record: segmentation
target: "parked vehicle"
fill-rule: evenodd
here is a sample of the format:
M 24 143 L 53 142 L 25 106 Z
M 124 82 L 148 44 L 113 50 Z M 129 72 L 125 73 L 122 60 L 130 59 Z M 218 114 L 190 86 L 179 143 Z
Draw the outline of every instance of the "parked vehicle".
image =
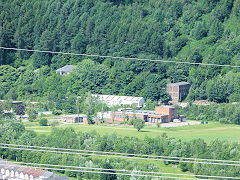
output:
M 178 119 L 174 119 L 173 122 L 175 123 L 179 123 L 182 122 Z

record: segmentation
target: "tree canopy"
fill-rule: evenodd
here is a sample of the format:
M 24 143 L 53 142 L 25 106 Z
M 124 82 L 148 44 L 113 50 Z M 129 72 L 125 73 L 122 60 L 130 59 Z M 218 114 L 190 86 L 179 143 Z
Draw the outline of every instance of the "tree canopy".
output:
M 106 0 L 96 1 L 92 0 L 60 1 L 53 0 L 45 2 L 36 0 L 30 1 L 7 0 L 1 3 L 0 25 L 0 46 L 43 50 L 118 56 L 181 61 L 200 63 L 240 65 L 239 58 L 240 27 L 239 18 L 239 0 L 218 0 L 214 1 L 206 0 L 191 1 L 187 0 L 180 1 L 176 0 L 169 1 L 161 0 Z M 105 58 L 67 55 L 7 50 L 0 49 L 0 99 L 39 100 L 48 100 L 54 109 L 72 111 L 70 105 L 73 96 L 80 96 L 90 91 L 91 93 L 141 96 L 155 102 L 161 99 L 163 103 L 168 101 L 169 97 L 165 89 L 166 83 L 184 81 L 191 82 L 191 87 L 188 100 L 206 99 L 220 103 L 234 101 L 239 101 L 239 90 L 240 83 L 235 77 L 239 76 L 239 68 L 202 66 L 132 60 L 128 60 Z M 78 66 L 77 70 L 69 75 L 64 77 L 56 74 L 55 70 L 69 64 Z

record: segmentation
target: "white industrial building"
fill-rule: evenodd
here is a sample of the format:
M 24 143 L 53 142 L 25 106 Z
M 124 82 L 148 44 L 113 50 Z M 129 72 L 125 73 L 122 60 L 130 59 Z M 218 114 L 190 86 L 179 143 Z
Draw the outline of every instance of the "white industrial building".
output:
M 61 118 L 62 122 L 73 123 L 82 123 L 87 120 L 87 116 L 85 115 L 78 114 L 75 114 L 71 115 L 61 115 Z
M 110 111 L 105 112 L 101 113 L 103 112 L 97 112 L 97 119 L 112 119 L 112 112 Z
M 101 101 L 105 102 L 108 106 L 113 106 L 118 105 L 122 106 L 123 105 L 130 105 L 128 106 L 135 104 L 137 108 L 138 107 L 143 107 L 143 105 L 145 101 L 143 97 L 124 96 L 108 95 L 93 94 L 92 96 L 97 98 Z

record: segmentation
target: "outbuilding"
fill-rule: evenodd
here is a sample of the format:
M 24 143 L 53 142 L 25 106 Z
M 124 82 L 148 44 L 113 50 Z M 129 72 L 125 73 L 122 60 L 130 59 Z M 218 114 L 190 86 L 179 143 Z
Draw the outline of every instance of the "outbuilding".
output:
M 70 74 L 73 70 L 73 69 L 77 67 L 76 65 L 67 65 L 63 67 L 56 70 L 56 73 L 59 73 L 61 75 L 65 75 Z
M 76 114 L 73 114 L 75 115 L 62 115 L 61 118 L 62 122 L 73 123 L 85 123 L 83 122 L 87 121 L 87 116 L 85 115 L 78 114 L 80 115 Z
M 171 97 L 173 103 L 178 103 L 176 102 L 183 101 L 187 96 L 190 88 L 190 84 L 187 82 L 180 82 L 176 83 L 173 83 L 167 84 L 167 91 L 168 93 Z

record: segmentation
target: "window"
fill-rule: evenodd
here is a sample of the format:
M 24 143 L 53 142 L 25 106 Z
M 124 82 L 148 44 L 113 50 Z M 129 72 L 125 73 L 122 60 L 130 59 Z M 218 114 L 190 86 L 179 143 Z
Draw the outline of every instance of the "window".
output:
M 172 109 L 171 113 L 173 117 L 175 114 L 175 109 Z
M 119 115 L 116 116 L 119 118 Z
M 120 114 L 120 119 L 122 117 Z
M 147 117 L 144 117 L 144 121 L 147 122 Z

